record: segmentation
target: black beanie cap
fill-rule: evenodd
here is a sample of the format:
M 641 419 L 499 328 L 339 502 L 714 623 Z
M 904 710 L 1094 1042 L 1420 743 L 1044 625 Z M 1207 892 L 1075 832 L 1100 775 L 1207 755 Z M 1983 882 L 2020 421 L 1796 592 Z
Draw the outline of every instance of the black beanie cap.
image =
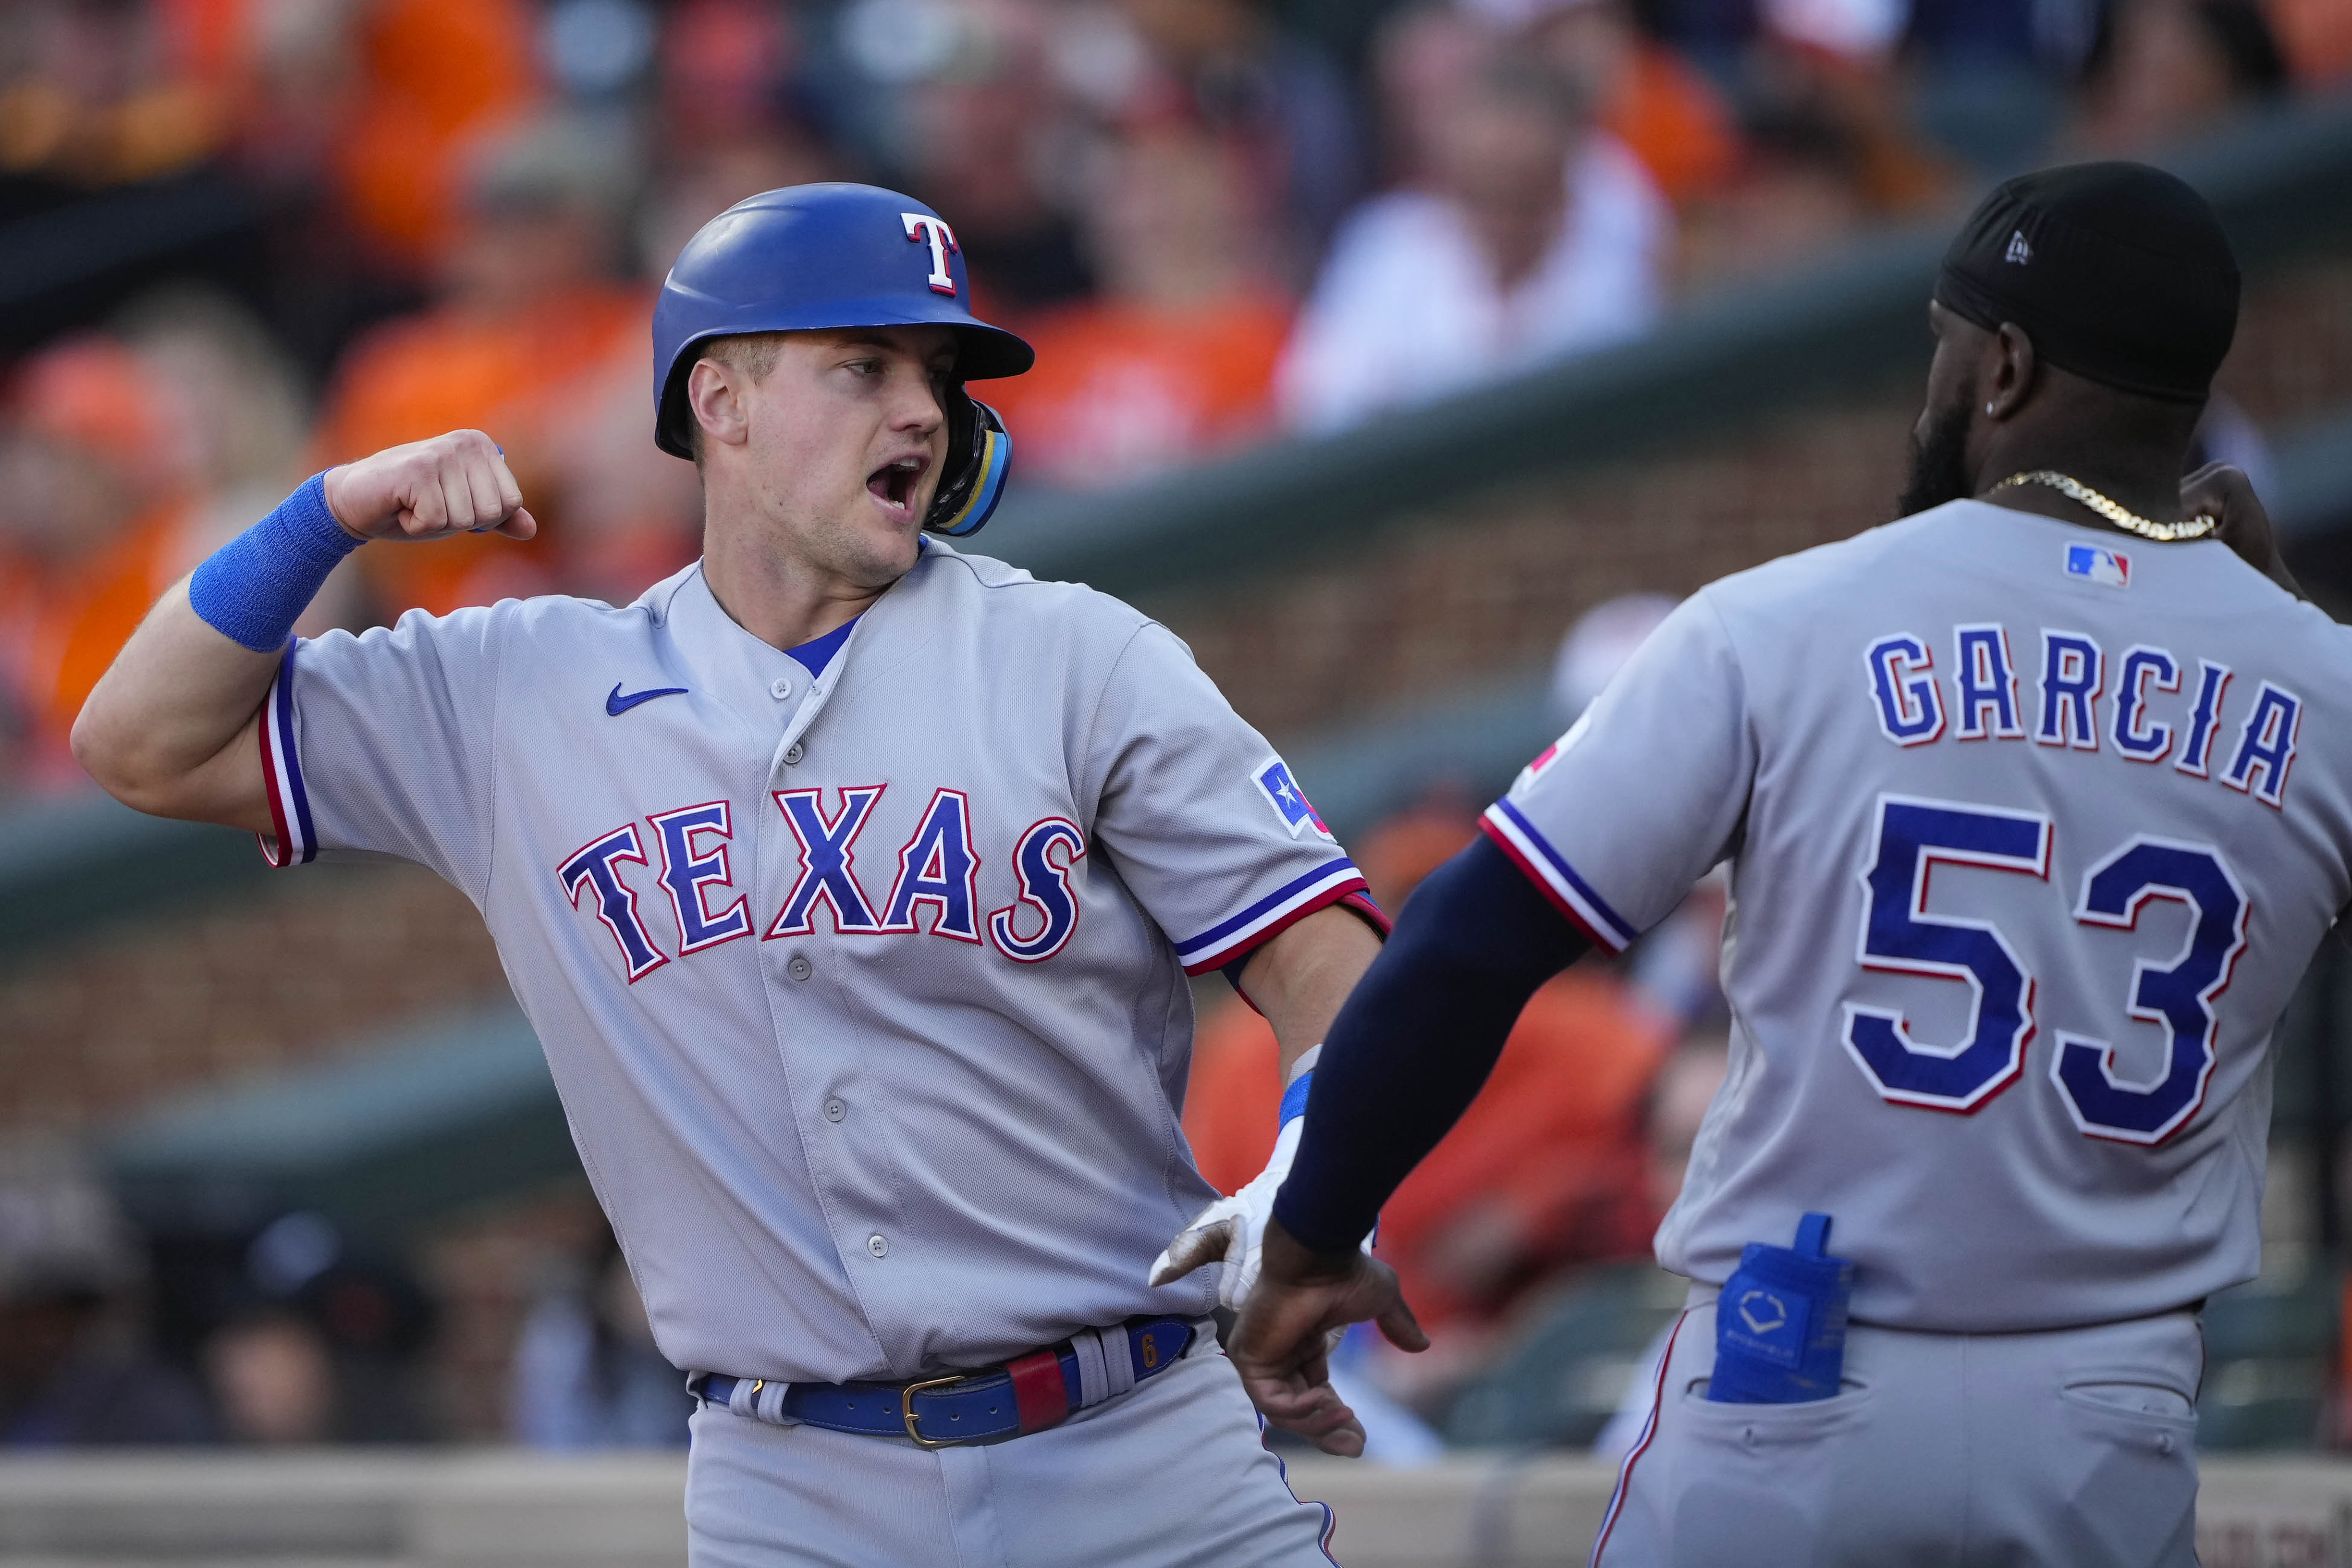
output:
M 1934 296 L 1943 306 L 1989 331 L 2012 321 L 2028 333 L 2040 358 L 2077 375 L 2126 392 L 2175 402 L 2201 403 L 2234 335 L 2241 292 L 2240 270 L 2216 216 L 2205 198 L 2175 176 L 2136 163 L 2105 162 L 2059 167 L 2013 178 L 1999 187 L 1976 209 L 1946 254 Z

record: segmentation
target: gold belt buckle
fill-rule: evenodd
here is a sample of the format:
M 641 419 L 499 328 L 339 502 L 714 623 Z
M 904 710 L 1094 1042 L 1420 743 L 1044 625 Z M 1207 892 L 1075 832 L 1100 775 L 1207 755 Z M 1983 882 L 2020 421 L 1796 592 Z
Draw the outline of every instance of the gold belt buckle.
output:
M 955 1445 L 961 1439 L 927 1437 L 919 1431 L 915 1398 L 918 1394 L 953 1385 L 968 1380 L 970 1373 L 954 1373 L 906 1385 L 902 1393 L 902 1417 L 906 1431 L 910 1439 L 925 1449 L 938 1449 Z

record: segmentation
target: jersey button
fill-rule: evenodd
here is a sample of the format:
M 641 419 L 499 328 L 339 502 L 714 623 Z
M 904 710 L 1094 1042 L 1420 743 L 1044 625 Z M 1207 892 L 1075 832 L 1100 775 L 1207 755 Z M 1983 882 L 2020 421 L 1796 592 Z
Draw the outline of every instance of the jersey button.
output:
M 797 766 L 803 759 L 804 752 L 802 743 L 795 742 L 783 753 L 783 762 L 786 766 Z
M 827 1099 L 824 1103 L 823 1111 L 828 1121 L 837 1123 L 845 1119 L 847 1108 L 845 1101 L 835 1097 Z
M 871 1256 L 877 1259 L 886 1258 L 888 1250 L 888 1245 L 886 1238 L 878 1233 L 868 1237 L 866 1243 L 866 1248 Z
M 791 696 L 792 685 L 788 679 L 779 678 L 771 685 L 772 697 L 780 701 L 787 699 Z
M 804 982 L 810 978 L 814 971 L 814 966 L 804 955 L 795 954 L 788 962 L 786 967 L 788 974 L 796 982 Z

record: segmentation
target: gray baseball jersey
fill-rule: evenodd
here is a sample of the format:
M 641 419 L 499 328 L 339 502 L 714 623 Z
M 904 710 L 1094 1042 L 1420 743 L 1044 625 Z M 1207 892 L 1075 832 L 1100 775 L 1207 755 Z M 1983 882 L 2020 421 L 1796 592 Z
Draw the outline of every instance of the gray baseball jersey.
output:
M 1955 1331 L 2044 1330 L 2174 1310 L 2256 1272 L 2273 1024 L 2352 889 L 2352 638 L 2315 607 L 2298 604 L 2215 542 L 2160 546 L 1968 500 L 1717 582 L 1678 608 L 1577 724 L 1486 816 L 1486 830 L 1604 949 L 1616 950 L 1668 912 L 1709 865 L 1731 858 L 1733 901 L 1722 951 L 1734 1056 L 1656 1245 L 1666 1268 L 1718 1285 L 1751 1240 L 1785 1245 L 1805 1210 L 1834 1215 L 1834 1250 L 1855 1260 L 1854 1318 L 1892 1327 Z
M 665 1356 L 678 1366 L 798 1383 L 909 1377 L 941 1365 L 983 1365 L 1143 1311 L 1205 1314 L 1214 1302 L 1211 1272 L 1153 1292 L 1140 1283 L 1157 1249 L 1215 1194 L 1195 1171 L 1178 1124 L 1192 1034 L 1187 974 L 1225 965 L 1312 910 L 1364 898 L 1364 885 L 1265 742 L 1234 714 L 1173 635 L 1113 599 L 927 541 L 919 564 L 870 607 L 819 673 L 740 628 L 693 567 L 622 608 L 562 597 L 501 604 L 293 646 L 266 710 L 263 742 L 281 864 L 338 850 L 385 852 L 432 867 L 475 900 L 550 1060 L 584 1165 L 625 1247 Z

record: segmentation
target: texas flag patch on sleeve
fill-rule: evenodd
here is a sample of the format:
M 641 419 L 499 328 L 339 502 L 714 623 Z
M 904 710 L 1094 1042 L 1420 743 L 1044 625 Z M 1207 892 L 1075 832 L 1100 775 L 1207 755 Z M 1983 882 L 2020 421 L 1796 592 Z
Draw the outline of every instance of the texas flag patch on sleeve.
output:
M 2067 574 L 2115 588 L 2127 588 L 2129 584 L 2130 563 L 2126 554 L 2104 546 L 2086 543 L 2071 543 L 2066 546 L 2065 571 Z
M 1286 763 L 1277 756 L 1267 759 L 1254 774 L 1255 781 L 1294 838 L 1308 829 L 1328 840 L 1333 837 L 1306 795 L 1293 779 Z

